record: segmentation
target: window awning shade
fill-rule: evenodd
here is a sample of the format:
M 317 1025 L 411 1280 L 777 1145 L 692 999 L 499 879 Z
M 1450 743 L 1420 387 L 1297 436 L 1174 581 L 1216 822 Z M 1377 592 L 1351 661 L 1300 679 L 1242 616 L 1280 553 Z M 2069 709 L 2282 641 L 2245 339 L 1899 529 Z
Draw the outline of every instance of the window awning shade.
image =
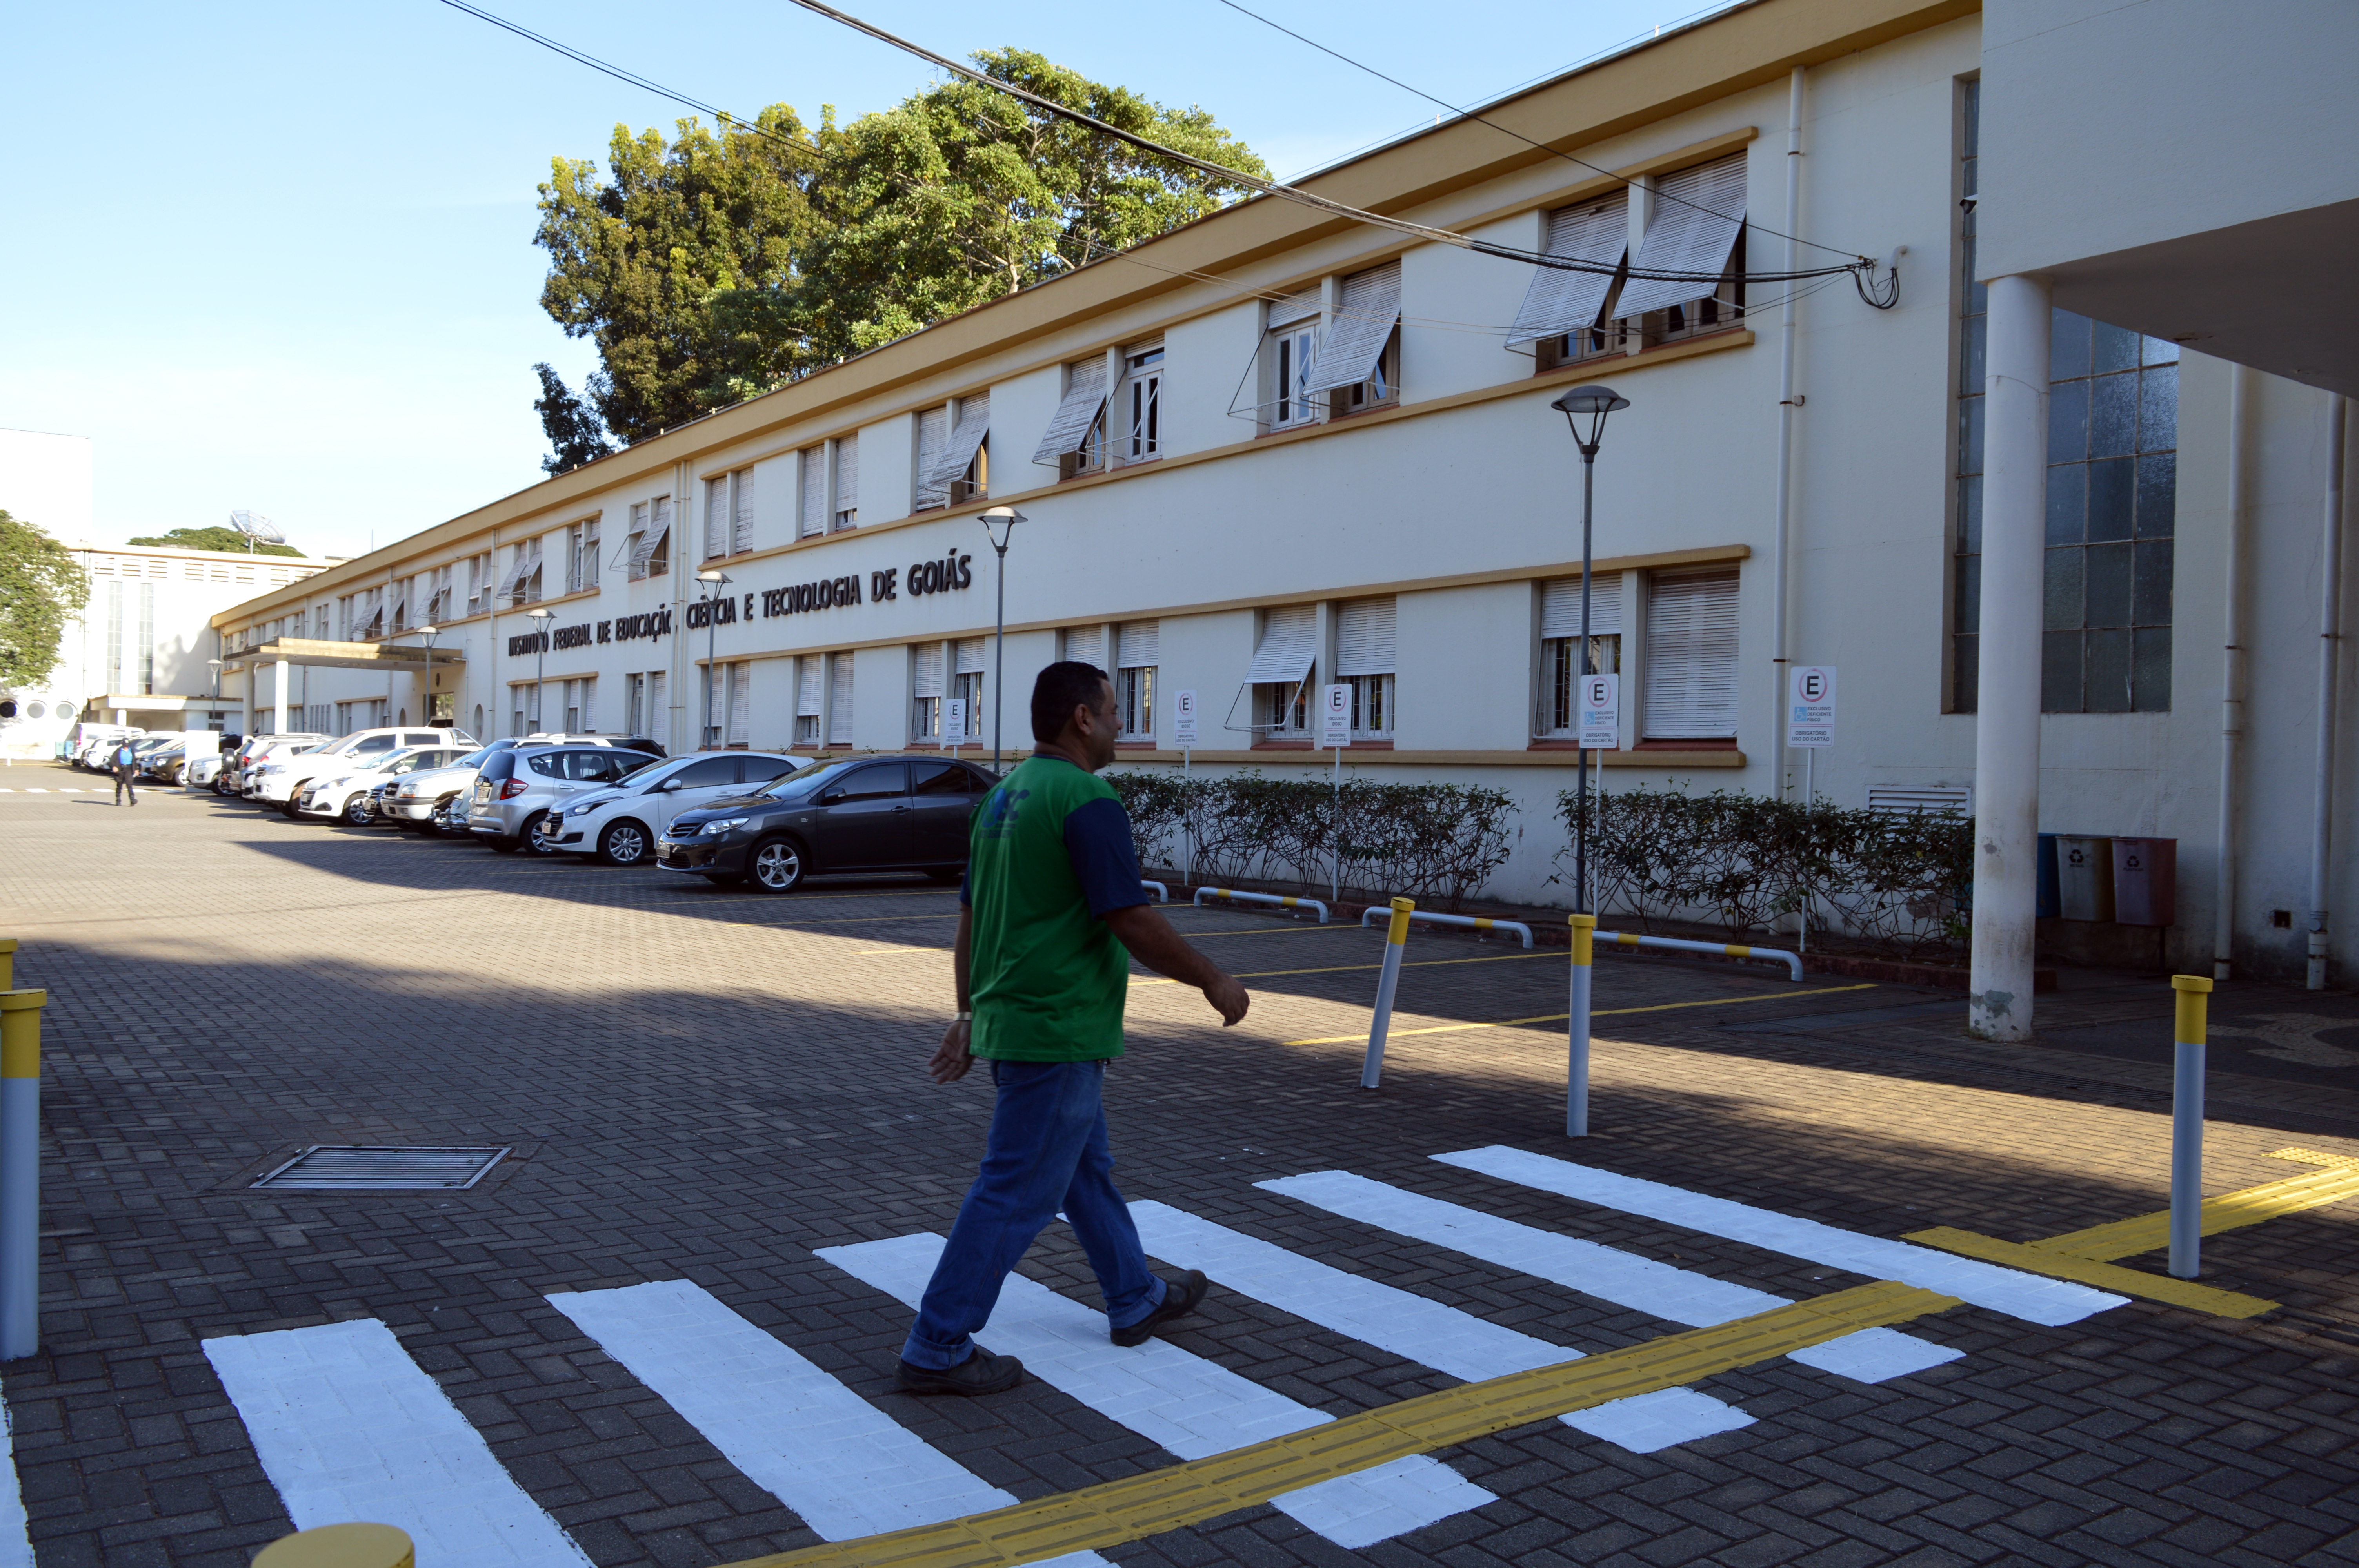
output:
M 1736 736 L 1738 669 L 1738 573 L 1723 571 L 1654 579 L 1650 585 L 1646 622 L 1645 735 L 1651 740 L 1728 739 Z
M 734 513 L 732 540 L 732 551 L 745 551 L 753 547 L 755 520 L 754 508 L 754 470 L 747 469 L 734 475 Z M 591 526 L 593 540 L 595 528 L 594 522 Z
M 973 465 L 989 429 L 988 395 L 978 395 L 960 400 L 958 422 L 950 436 L 929 479 L 947 494 L 948 485 L 964 477 Z
M 1159 621 L 1125 622 L 1119 628 L 1117 657 L 1119 666 L 1125 668 L 1150 667 L 1159 664 Z
M 730 524 L 727 478 L 726 474 L 705 481 L 705 518 L 703 557 L 708 560 L 728 554 Z
M 1069 629 L 1063 634 L 1064 658 L 1069 661 L 1084 663 L 1101 668 L 1105 666 L 1103 629 L 1100 624 Z
M 1261 636 L 1245 678 L 1247 684 L 1298 683 L 1306 676 L 1311 666 L 1315 652 L 1316 622 L 1314 606 L 1277 607 L 1265 612 Z
M 1541 637 L 1545 640 L 1580 636 L 1582 579 L 1574 577 L 1546 581 L 1542 587 Z M 1622 600 L 1620 573 L 1598 575 L 1593 580 L 1591 597 L 1591 636 L 1618 635 L 1622 631 Z
M 1286 327 L 1318 317 L 1322 308 L 1321 296 L 1316 293 L 1277 298 L 1269 303 L 1267 314 L 1267 326 L 1272 329 Z
M 644 578 L 655 552 L 662 544 L 668 535 L 670 523 L 670 508 L 667 498 L 656 503 L 653 508 L 653 520 L 640 536 L 630 561 L 630 574 L 634 579 Z
M 1337 654 L 1335 674 L 1340 677 L 1391 674 L 1395 672 L 1396 652 L 1397 600 L 1389 598 L 1347 601 L 1340 607 L 1337 629 Z
M 980 636 L 960 640 L 955 646 L 955 675 L 980 674 L 984 668 L 985 640 Z
M 1033 458 L 1034 462 L 1055 467 L 1064 456 L 1081 449 L 1105 398 L 1103 361 L 1093 361 L 1074 366 L 1070 384 Z
M 926 643 L 913 646 L 913 695 L 919 698 L 940 697 L 944 694 L 943 645 L 940 643 Z
M 1302 390 L 1313 394 L 1352 386 L 1371 379 L 1400 314 L 1401 266 L 1397 261 L 1345 278 L 1336 319 L 1329 327 L 1311 374 Z
M 836 444 L 835 512 L 839 515 L 856 512 L 860 443 L 857 433 L 839 438 Z
M 822 654 L 799 655 L 796 661 L 798 687 L 796 712 L 799 717 L 819 717 L 822 707 L 821 675 Z
M 826 532 L 825 447 L 814 447 L 800 452 L 800 505 L 798 520 L 798 536 L 810 536 Z
M 1725 270 L 1745 219 L 1746 159 L 1743 153 L 1663 177 L 1639 252 L 1631 264 L 1634 273 L 1654 270 L 1717 276 Z M 1634 276 L 1625 286 L 1615 308 L 1616 317 L 1633 317 L 1712 294 L 1714 286 L 1690 280 L 1652 281 Z
M 947 480 L 937 477 L 940 467 L 946 434 L 947 416 L 943 406 L 925 408 L 919 416 L 917 449 L 917 480 L 914 500 L 916 507 L 922 508 L 943 504 L 947 498 Z
M 534 565 L 534 559 L 525 547 L 519 546 L 508 568 L 501 579 L 495 594 L 495 599 L 506 600 L 511 596 L 518 583 Z
M 830 744 L 849 744 L 853 740 L 853 654 L 848 651 L 833 654 L 831 674 L 831 700 L 828 713 Z
M 1614 282 L 1612 272 L 1592 273 L 1538 266 L 1506 341 L 1511 347 L 1587 329 L 1594 324 Z M 1617 192 L 1603 201 L 1558 211 L 1550 215 L 1547 254 L 1596 262 L 1609 269 L 1618 265 L 1627 253 L 1628 208 L 1626 192 Z

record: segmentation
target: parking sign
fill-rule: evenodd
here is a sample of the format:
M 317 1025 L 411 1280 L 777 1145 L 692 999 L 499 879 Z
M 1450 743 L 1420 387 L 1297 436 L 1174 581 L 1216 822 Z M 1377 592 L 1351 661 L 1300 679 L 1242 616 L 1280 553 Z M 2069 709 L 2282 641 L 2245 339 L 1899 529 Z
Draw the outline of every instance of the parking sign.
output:
M 1190 750 L 1198 744 L 1198 693 L 1193 689 L 1182 689 L 1174 693 L 1173 721 L 1173 740 L 1176 746 Z
M 1580 697 L 1578 722 L 1578 744 L 1584 750 L 1616 750 L 1619 744 L 1618 674 L 1592 674 L 1579 677 Z
M 946 740 L 954 749 L 967 733 L 967 699 L 961 697 L 951 697 L 944 701 L 944 731 Z
M 1351 687 L 1338 684 L 1323 687 L 1319 743 L 1320 748 L 1344 748 L 1350 744 L 1351 706 Z
M 1798 666 L 1791 671 L 1788 744 L 1791 748 L 1827 748 L 1834 743 L 1836 704 L 1836 669 L 1832 666 Z

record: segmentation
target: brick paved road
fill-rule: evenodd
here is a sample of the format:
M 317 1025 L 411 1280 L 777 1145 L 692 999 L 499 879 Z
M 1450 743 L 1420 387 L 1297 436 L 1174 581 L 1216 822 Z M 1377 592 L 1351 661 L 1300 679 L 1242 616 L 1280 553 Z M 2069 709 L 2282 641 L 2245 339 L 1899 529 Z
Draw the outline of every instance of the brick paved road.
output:
M 5 1369 L 17 1464 L 40 1565 L 236 1564 L 291 1526 L 201 1341 L 355 1319 L 379 1319 L 452 1399 L 513 1477 L 599 1565 L 721 1563 L 819 1538 L 543 1299 L 549 1292 L 691 1279 L 990 1484 L 1031 1498 L 1169 1463 L 1159 1446 L 1040 1382 L 980 1403 L 920 1403 L 888 1391 L 907 1312 L 814 1250 L 948 1227 L 977 1150 L 988 1090 L 932 1088 L 917 1073 L 945 1011 L 952 897 L 920 881 L 826 884 L 788 901 L 310 823 L 155 791 L 135 812 L 52 792 L 92 776 L 16 769 L 0 801 L 0 933 L 22 938 L 17 984 L 48 987 L 45 1353 Z M 1192 992 L 1142 986 L 1109 1097 L 1125 1190 L 1544 1339 L 1596 1351 L 1667 1333 L 1662 1320 L 1311 1208 L 1253 1184 L 1336 1169 L 1792 1298 L 1862 1283 L 1857 1276 L 1435 1163 L 1430 1155 L 1502 1142 L 1885 1237 L 1943 1223 L 2021 1240 L 2160 1207 L 2166 1196 L 2169 996 L 2154 985 L 2095 981 L 2058 1000 L 2041 1045 L 1991 1049 L 1957 1033 L 1958 1000 L 1890 986 L 1845 991 L 1723 968 L 1602 958 L 1600 1009 L 1709 1004 L 1601 1019 L 1594 1138 L 1575 1151 L 1561 1139 L 1561 1037 L 1547 1025 L 1396 1037 L 1383 1092 L 1356 1091 L 1357 1044 L 1284 1045 L 1365 1027 L 1376 937 L 1200 910 L 1175 915 L 1235 971 L 1266 974 L 1248 1023 L 1224 1034 Z M 2212 1239 L 2206 1281 L 2286 1302 L 2286 1312 L 2239 1324 L 2137 1303 L 2052 1329 L 1968 1306 L 1908 1326 L 1964 1358 L 1873 1387 L 1780 1360 L 1701 1385 L 1754 1423 L 1643 1455 L 1550 1422 L 1440 1455 L 1499 1500 L 1353 1553 L 1265 1507 L 1107 1552 L 1118 1563 L 2333 1563 L 2359 1558 L 2359 1201 Z M 2210 1180 L 2215 1190 L 2294 1173 L 2266 1152 L 2289 1142 L 2359 1155 L 2359 1000 L 2231 988 L 2217 1013 L 2248 1032 L 2218 1057 Z M 1225 1291 L 1173 1343 L 1312 1409 L 1343 1415 L 1453 1380 Z M 514 1143 L 519 1156 L 464 1195 L 245 1195 L 252 1175 L 310 1142 Z M 1560 1011 L 1562 964 L 1422 931 L 1413 940 L 1397 1031 Z M 1086 1264 L 1057 1227 L 1025 1264 L 1033 1278 L 1094 1306 Z

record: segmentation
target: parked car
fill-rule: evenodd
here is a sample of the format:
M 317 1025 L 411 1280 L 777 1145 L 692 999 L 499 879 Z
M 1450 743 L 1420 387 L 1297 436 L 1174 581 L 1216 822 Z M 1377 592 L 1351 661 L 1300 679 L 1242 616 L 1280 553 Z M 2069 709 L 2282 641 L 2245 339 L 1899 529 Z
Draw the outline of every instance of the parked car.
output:
M 231 759 L 227 753 L 217 753 L 201 756 L 190 762 L 182 772 L 181 782 L 185 788 L 204 788 L 219 790 L 221 778 L 226 772 Z
M 379 785 L 410 773 L 441 768 L 470 753 L 456 745 L 410 747 L 355 761 L 351 770 L 332 769 L 314 776 L 298 796 L 299 815 L 342 818 L 353 826 L 365 826 L 374 816 L 373 792 Z
M 658 842 L 658 867 L 777 893 L 791 892 L 809 873 L 920 869 L 946 882 L 962 876 L 967 857 L 969 817 L 995 782 L 986 769 L 929 753 L 909 756 L 835 760 L 815 763 L 747 795 L 716 802 L 680 813 Z
M 141 777 L 168 784 L 176 782 L 179 770 L 186 757 L 186 741 L 177 739 L 172 739 L 144 752 L 139 758 L 138 771 Z
M 80 726 L 69 753 L 73 766 L 102 771 L 111 768 L 111 763 L 101 761 L 98 754 L 102 748 L 111 751 L 114 743 L 126 737 L 136 739 L 144 737 L 147 732 L 138 727 L 85 722 Z
M 468 830 L 495 850 L 505 853 L 529 847 L 538 854 L 555 853 L 557 845 L 541 831 L 551 819 L 561 822 L 564 807 L 583 792 L 616 783 L 636 768 L 654 760 L 653 754 L 605 744 L 571 743 L 542 747 L 522 747 L 491 754 L 479 764 L 465 820 Z
M 644 864 L 653 853 L 654 841 L 679 813 L 717 799 L 739 795 L 810 763 L 810 757 L 756 752 L 718 752 L 686 755 L 652 762 L 618 781 L 611 789 L 592 791 L 568 806 L 554 836 L 559 850 L 584 854 L 614 867 Z
M 446 728 L 387 728 L 361 730 L 335 741 L 266 763 L 259 772 L 251 796 L 277 806 L 290 818 L 300 814 L 300 791 L 312 779 L 356 762 L 365 763 L 401 747 L 458 744 L 471 748 L 475 742 L 462 732 Z
M 664 748 L 649 739 L 586 735 L 562 737 L 529 736 L 497 739 L 445 768 L 408 775 L 377 793 L 381 818 L 408 830 L 432 836 L 464 833 L 476 770 L 487 756 L 524 747 L 558 743 L 614 747 L 661 758 Z
M 223 782 L 217 781 L 216 787 L 221 793 L 250 798 L 255 773 L 266 762 L 332 742 L 333 737 L 311 732 L 280 732 L 249 736 L 231 756 Z

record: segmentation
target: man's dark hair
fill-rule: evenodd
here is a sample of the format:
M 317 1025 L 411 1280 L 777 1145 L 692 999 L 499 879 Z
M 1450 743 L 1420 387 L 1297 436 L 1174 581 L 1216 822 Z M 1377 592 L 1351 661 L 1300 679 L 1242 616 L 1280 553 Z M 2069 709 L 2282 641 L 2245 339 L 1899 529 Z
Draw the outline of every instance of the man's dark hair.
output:
M 1053 744 L 1067 725 L 1076 707 L 1095 708 L 1109 679 L 1105 672 L 1087 663 L 1067 660 L 1049 665 L 1038 675 L 1031 698 L 1031 726 L 1036 741 Z

